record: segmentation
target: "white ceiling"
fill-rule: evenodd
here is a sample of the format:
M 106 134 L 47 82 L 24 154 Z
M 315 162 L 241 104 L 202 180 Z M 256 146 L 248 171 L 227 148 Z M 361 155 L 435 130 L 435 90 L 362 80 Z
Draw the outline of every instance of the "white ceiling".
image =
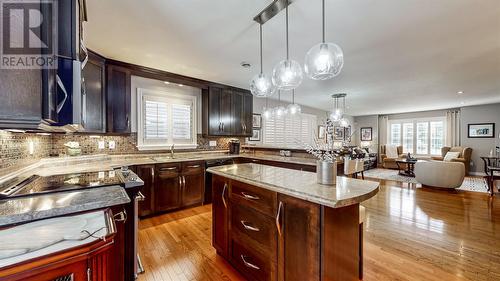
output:
M 327 110 L 331 107 L 330 94 L 340 92 L 347 92 L 348 113 L 352 115 L 384 114 L 439 109 L 486 103 L 500 102 L 500 0 L 327 0 L 327 41 L 335 42 L 343 48 L 345 61 L 342 73 L 336 78 L 326 81 L 313 81 L 306 78 L 296 92 L 296 100 L 302 104 Z M 251 19 L 272 1 L 261 0 L 87 0 L 89 19 L 87 26 L 86 40 L 89 47 L 107 57 L 248 89 L 250 79 L 258 70 L 258 24 Z M 307 50 L 321 39 L 321 0 L 296 0 L 290 7 L 290 55 L 302 64 Z M 264 71 L 270 74 L 273 66 L 285 57 L 284 11 L 264 24 Z M 239 65 L 243 61 L 249 61 L 253 66 L 246 70 Z

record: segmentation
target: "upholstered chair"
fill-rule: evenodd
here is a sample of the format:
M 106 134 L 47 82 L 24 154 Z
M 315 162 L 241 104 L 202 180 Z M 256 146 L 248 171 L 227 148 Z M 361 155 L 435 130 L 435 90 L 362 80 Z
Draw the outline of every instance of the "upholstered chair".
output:
M 472 148 L 468 147 L 465 147 L 457 146 L 455 147 L 442 147 L 441 152 L 442 156 L 436 157 L 432 157 L 433 160 L 443 161 L 445 156 L 449 152 L 458 152 L 459 156 L 456 158 L 451 159 L 451 162 L 460 162 L 464 164 L 465 168 L 465 176 L 469 175 L 471 158 L 472 152 Z
M 406 157 L 405 156 L 403 153 L 403 147 L 401 146 L 397 146 L 397 150 L 398 158 L 389 158 L 386 153 L 386 145 L 382 145 L 381 148 L 381 152 L 380 157 L 384 168 L 393 169 L 398 169 L 398 167 L 396 163 L 396 160 Z

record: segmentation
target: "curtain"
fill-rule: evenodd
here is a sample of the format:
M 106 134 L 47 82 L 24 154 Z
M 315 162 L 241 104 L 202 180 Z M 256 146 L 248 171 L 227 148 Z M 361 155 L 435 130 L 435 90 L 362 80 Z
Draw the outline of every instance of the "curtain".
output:
M 458 110 L 449 110 L 446 114 L 446 133 L 445 137 L 446 141 L 446 146 L 452 147 L 455 146 L 460 146 L 460 111 Z
M 379 147 L 383 146 L 381 145 L 386 145 L 388 140 L 387 138 L 388 134 L 388 124 L 389 120 L 388 116 L 379 116 L 379 128 L 378 133 Z M 379 148 L 379 152 L 381 151 Z

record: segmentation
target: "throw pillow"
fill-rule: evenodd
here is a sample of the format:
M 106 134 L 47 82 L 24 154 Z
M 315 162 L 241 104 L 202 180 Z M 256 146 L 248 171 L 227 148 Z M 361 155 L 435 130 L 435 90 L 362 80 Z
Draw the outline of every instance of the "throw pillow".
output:
M 444 161 L 449 162 L 453 160 L 451 159 L 458 158 L 460 156 L 460 152 L 447 152 L 443 160 Z
M 388 158 L 390 158 L 394 159 L 398 158 L 397 147 L 398 146 L 392 145 L 387 145 L 386 148 L 386 154 Z

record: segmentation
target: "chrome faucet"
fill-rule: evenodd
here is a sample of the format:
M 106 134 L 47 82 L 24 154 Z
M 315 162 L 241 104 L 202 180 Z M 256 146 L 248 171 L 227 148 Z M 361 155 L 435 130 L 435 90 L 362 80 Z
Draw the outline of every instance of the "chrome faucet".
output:
M 174 157 L 174 148 L 175 144 L 172 144 L 170 151 L 171 156 L 172 160 Z

